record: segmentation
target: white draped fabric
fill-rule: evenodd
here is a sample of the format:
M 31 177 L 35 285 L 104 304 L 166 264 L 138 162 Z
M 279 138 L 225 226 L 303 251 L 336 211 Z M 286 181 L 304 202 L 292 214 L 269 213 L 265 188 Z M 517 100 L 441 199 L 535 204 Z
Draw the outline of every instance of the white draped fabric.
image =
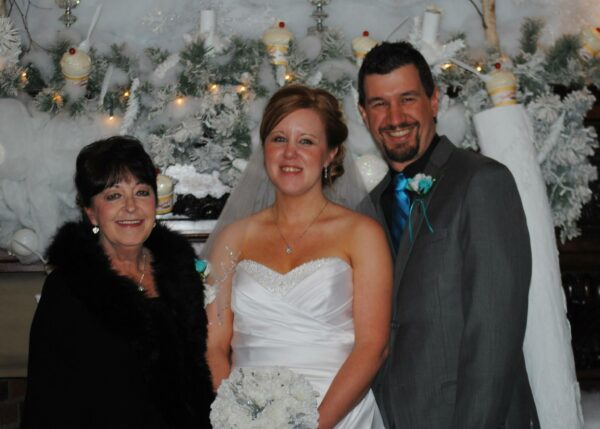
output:
M 494 108 L 477 114 L 474 119 L 482 153 L 506 165 L 514 176 L 524 207 L 530 236 L 532 256 L 532 276 L 530 288 L 527 327 L 523 346 L 527 370 L 542 429 L 583 428 L 583 420 L 580 403 L 580 392 L 575 373 L 570 328 L 566 315 L 565 297 L 562 288 L 557 248 L 550 208 L 544 183 L 533 143 L 534 139 L 532 126 L 522 105 L 514 105 Z
M 234 332 L 232 341 L 233 367 L 248 367 L 283 366 L 305 376 L 319 393 L 319 404 L 337 372 L 353 348 L 354 340 L 354 327 L 352 315 L 352 298 L 353 294 L 352 269 L 346 262 L 338 258 L 325 258 L 308 262 L 284 274 L 276 272 L 264 265 L 250 260 L 243 260 L 238 263 L 233 279 L 232 298 L 231 304 L 234 315 Z M 370 390 L 361 401 L 335 428 L 342 429 L 384 428 L 383 423 L 372 392 Z
M 31 115 L 25 105 L 16 99 L 0 98 L 0 248 L 11 249 L 13 234 L 21 228 L 28 228 L 36 233 L 38 240 L 38 248 L 32 250 L 43 253 L 59 226 L 66 221 L 76 219 L 80 214 L 75 202 L 75 192 L 73 180 L 76 156 L 83 146 L 95 140 L 112 135 L 112 130 L 101 123 L 86 117 L 71 118 L 62 116 L 52 117 L 45 114 Z M 39 258 L 35 255 L 18 255 L 22 263 L 33 263 Z

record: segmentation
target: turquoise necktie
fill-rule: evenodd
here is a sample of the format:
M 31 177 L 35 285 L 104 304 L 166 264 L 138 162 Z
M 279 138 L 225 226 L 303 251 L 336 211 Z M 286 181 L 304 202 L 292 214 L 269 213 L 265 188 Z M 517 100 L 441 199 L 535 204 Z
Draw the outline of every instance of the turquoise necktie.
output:
M 392 215 L 392 224 L 391 226 L 392 242 L 397 253 L 402 233 L 408 221 L 410 210 L 410 199 L 406 188 L 407 186 L 408 180 L 403 173 L 398 173 L 394 179 L 394 209 Z

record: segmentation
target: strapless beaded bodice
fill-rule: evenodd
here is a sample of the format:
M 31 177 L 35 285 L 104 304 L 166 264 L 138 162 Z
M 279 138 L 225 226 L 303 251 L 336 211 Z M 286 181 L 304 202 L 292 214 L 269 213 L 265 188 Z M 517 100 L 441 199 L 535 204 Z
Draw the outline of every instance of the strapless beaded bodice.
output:
M 251 277 L 259 284 L 265 288 L 271 293 L 280 297 L 284 297 L 288 292 L 301 282 L 324 266 L 329 264 L 338 265 L 342 268 L 346 267 L 350 268 L 346 262 L 338 258 L 321 258 L 304 263 L 286 273 L 280 273 L 252 260 L 242 260 L 238 265 Z
M 293 361 L 306 367 L 323 368 L 323 353 L 327 353 L 328 359 L 335 370 L 342 364 L 354 344 L 354 329 L 352 315 L 352 269 L 346 262 L 337 258 L 327 258 L 308 262 L 284 274 L 278 273 L 259 263 L 247 260 L 240 261 L 233 278 L 232 308 L 234 315 L 234 332 L 232 343 L 235 366 L 261 366 L 278 365 L 289 366 Z M 291 349 L 296 352 L 290 357 Z
M 351 266 L 340 258 L 332 257 L 309 261 L 286 273 L 279 273 L 255 261 L 243 260 L 238 263 L 233 277 L 231 306 L 234 316 L 234 329 L 232 341 L 233 367 L 249 367 L 282 366 L 304 375 L 320 394 L 319 402 L 322 400 L 334 377 L 354 347 L 354 328 L 352 308 L 353 287 Z M 364 428 L 379 427 L 380 416 L 371 392 L 365 397 L 337 428 Z

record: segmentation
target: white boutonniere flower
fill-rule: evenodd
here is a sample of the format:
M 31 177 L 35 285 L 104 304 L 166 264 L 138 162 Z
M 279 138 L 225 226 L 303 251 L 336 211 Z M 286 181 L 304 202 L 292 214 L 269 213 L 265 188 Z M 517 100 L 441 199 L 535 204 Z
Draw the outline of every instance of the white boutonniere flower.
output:
M 407 181 L 406 189 L 415 193 L 420 196 L 426 195 L 431 189 L 435 181 L 433 177 L 422 173 L 418 173 Z

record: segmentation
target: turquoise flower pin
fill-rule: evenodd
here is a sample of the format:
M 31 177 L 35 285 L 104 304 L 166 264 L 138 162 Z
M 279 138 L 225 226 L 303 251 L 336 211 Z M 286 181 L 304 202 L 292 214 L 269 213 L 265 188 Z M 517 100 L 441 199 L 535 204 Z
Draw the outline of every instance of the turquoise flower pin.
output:
M 426 175 L 422 173 L 418 173 L 407 181 L 406 189 L 415 193 L 420 196 L 424 196 L 428 194 L 434 184 L 435 180 L 432 176 Z
M 195 269 L 203 280 L 204 280 L 209 273 L 209 266 L 208 261 L 207 261 L 203 259 L 196 259 L 195 262 Z
M 207 260 L 201 259 L 195 259 L 195 268 L 199 275 L 202 280 L 204 288 L 204 307 L 211 303 L 215 300 L 217 296 L 218 288 L 216 285 L 211 285 L 205 280 L 210 273 L 210 264 Z
M 413 241 L 412 223 L 410 220 L 412 217 L 412 213 L 415 205 L 420 205 L 422 210 L 425 222 L 431 234 L 434 231 L 427 216 L 426 207 L 422 197 L 426 196 L 429 193 L 436 179 L 429 175 L 419 173 L 408 180 L 405 189 L 416 194 L 417 196 L 411 203 L 409 214 L 409 236 L 412 243 Z

